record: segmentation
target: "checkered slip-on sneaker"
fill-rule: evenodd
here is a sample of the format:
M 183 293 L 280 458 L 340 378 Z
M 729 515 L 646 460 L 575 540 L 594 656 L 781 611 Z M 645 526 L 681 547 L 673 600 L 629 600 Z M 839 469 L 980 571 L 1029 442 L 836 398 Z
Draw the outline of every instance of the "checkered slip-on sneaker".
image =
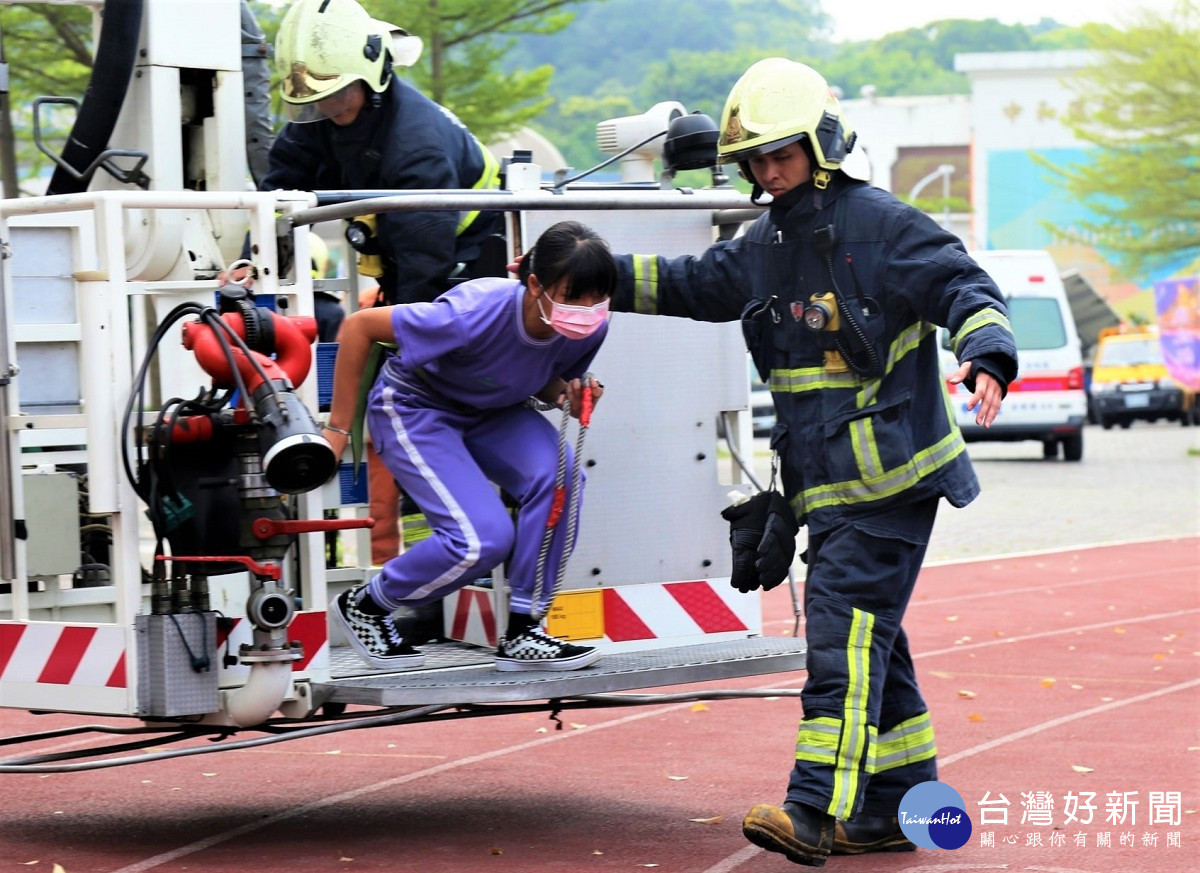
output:
M 418 667 L 424 663 L 424 655 L 406 642 L 389 615 L 373 615 L 358 609 L 357 596 L 361 586 L 345 591 L 330 604 L 329 617 L 341 630 L 348 643 L 365 662 L 378 669 L 402 669 Z
M 591 665 L 601 656 L 597 648 L 574 645 L 551 636 L 536 625 L 510 638 L 501 639 L 495 658 L 496 668 L 500 671 L 560 671 L 575 670 Z

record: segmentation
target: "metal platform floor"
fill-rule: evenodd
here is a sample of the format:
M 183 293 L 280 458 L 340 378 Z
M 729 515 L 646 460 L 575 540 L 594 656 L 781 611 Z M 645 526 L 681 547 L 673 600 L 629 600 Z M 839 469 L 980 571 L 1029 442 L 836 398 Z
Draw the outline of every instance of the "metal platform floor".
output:
M 582 670 L 561 672 L 546 671 L 500 672 L 494 668 L 491 650 L 451 642 L 421 645 L 426 658 L 423 668 L 401 671 L 380 671 L 367 667 L 349 648 L 333 648 L 333 680 L 315 685 L 316 698 L 327 702 L 381 706 L 420 706 L 442 704 L 480 704 L 557 699 L 778 673 L 789 673 L 805 669 L 805 641 L 788 637 L 759 637 L 633 652 L 605 654 L 598 662 Z

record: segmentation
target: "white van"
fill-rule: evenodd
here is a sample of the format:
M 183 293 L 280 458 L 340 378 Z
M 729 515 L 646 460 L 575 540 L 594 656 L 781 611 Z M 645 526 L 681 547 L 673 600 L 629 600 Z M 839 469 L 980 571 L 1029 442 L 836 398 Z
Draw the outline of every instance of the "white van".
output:
M 971 252 L 971 256 L 993 278 L 1006 298 L 1018 350 L 1019 378 L 1011 384 L 997 419 L 989 429 L 974 424 L 975 413 L 966 410 L 970 395 L 963 386 L 948 385 L 959 425 L 967 442 L 1036 440 L 1042 442 L 1045 459 L 1057 458 L 1060 444 L 1065 461 L 1081 461 L 1083 452 L 1083 431 L 1087 410 L 1081 345 L 1059 271 L 1049 253 L 1043 250 L 992 250 Z M 957 369 L 944 329 L 942 335 L 944 373 Z

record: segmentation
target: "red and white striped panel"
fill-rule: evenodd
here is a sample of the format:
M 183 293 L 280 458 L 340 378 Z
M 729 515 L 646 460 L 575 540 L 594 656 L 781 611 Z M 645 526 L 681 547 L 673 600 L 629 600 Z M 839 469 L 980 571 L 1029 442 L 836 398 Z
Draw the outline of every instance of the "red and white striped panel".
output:
M 603 600 L 604 643 L 621 644 L 622 649 L 652 648 L 701 642 L 721 633 L 747 636 L 761 634 L 761 604 L 758 594 L 742 594 L 731 587 L 726 579 L 619 586 L 599 590 Z M 446 597 L 446 637 L 482 646 L 496 646 L 496 618 L 491 606 L 491 590 L 468 587 Z
M 603 589 L 605 640 L 616 643 L 701 637 L 725 633 L 761 633 L 761 610 L 759 598 L 739 592 L 731 587 L 725 579 L 625 586 Z
M 0 623 L 0 683 L 10 682 L 62 686 L 76 686 L 102 688 L 126 688 L 127 684 L 125 632 L 123 628 L 111 626 L 70 625 L 34 622 L 30 623 Z
M 302 672 L 313 666 L 328 665 L 328 626 L 325 612 L 300 612 L 296 613 L 287 630 L 289 641 L 299 641 L 302 645 L 303 657 L 293 663 L 293 672 Z M 253 640 L 253 625 L 244 618 L 235 618 L 232 630 L 227 634 L 219 630 L 217 644 L 218 649 L 227 644 L 229 651 L 236 654 L 242 644 L 250 644 Z
M 490 589 L 468 586 L 449 595 L 445 600 L 444 619 L 444 632 L 447 638 L 482 646 L 493 647 L 498 643 L 497 621 L 491 601 L 492 593 Z

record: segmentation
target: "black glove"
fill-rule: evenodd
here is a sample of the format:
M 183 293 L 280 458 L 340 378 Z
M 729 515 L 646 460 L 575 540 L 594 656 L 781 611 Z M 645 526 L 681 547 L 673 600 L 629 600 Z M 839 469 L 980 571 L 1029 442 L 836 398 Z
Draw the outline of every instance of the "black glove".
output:
M 730 541 L 732 549 L 732 561 L 731 586 L 744 593 L 760 588 L 768 590 L 778 585 L 787 575 L 795 549 L 795 535 L 798 529 L 787 501 L 778 492 L 766 491 L 755 495 L 748 500 L 725 508 L 721 514 L 730 524 Z
M 778 492 L 771 491 L 767 507 L 764 533 L 757 547 L 756 569 L 763 590 L 768 591 L 777 586 L 787 578 L 796 551 L 796 537 L 799 527 L 788 501 Z

